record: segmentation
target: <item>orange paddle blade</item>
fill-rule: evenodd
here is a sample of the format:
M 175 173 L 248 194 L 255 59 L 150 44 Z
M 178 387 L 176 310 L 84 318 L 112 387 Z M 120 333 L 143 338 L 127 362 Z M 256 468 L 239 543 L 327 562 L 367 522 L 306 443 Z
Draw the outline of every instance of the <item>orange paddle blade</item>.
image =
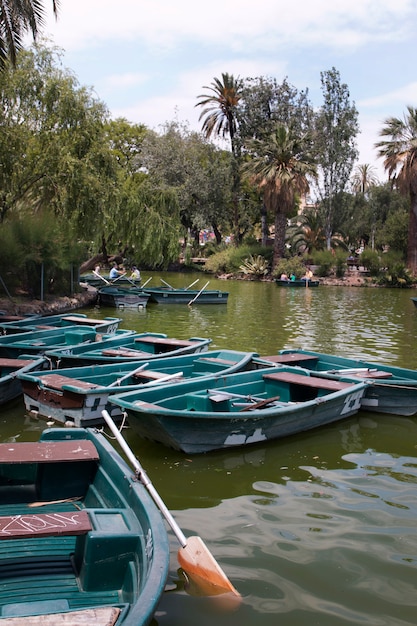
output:
M 188 576 L 205 589 L 203 595 L 217 595 L 230 592 L 239 597 L 241 596 L 229 580 L 201 538 L 197 536 L 192 536 L 188 538 L 185 546 L 179 549 L 178 554 L 178 562 Z

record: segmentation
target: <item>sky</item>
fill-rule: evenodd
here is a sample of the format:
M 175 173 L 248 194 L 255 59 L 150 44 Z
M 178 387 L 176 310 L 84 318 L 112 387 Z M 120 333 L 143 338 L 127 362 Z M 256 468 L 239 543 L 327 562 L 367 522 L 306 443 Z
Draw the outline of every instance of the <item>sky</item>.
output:
M 321 73 L 335 68 L 339 72 L 341 81 L 348 86 L 351 100 L 358 110 L 360 132 L 357 141 L 360 154 L 358 164 L 372 164 L 381 181 L 386 180 L 382 160 L 378 158 L 374 145 L 387 117 L 403 117 L 408 105 L 417 106 L 417 72 L 415 68 L 417 33 L 417 0 L 234 0 L 212 0 L 206 4 L 184 0 L 62 0 L 58 21 L 53 18 L 51 0 L 44 0 L 47 18 L 43 33 L 51 44 L 63 50 L 63 64 L 75 74 L 80 84 L 92 88 L 97 97 L 106 104 L 113 118 L 123 117 L 133 123 L 143 124 L 157 131 L 161 131 L 165 123 L 175 120 L 186 125 L 192 130 L 200 130 L 198 96 L 207 93 L 214 79 L 226 73 L 239 77 L 273 77 L 280 83 L 285 79 L 299 90 L 308 89 L 313 107 L 323 104 Z

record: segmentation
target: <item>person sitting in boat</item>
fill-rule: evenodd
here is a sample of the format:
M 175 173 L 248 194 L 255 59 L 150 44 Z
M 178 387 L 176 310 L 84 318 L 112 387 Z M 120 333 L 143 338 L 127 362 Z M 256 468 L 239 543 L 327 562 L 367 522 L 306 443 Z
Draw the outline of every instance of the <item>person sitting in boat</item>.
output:
M 295 280 L 296 282 L 296 277 L 294 273 L 293 272 L 290 276 L 290 281 L 294 282 Z
M 131 279 L 136 280 L 140 280 L 141 277 L 139 269 L 134 265 L 132 267 L 132 271 L 130 277 Z
M 113 265 L 109 273 L 109 276 L 110 280 L 113 280 L 126 273 L 124 272 L 126 271 L 118 269 L 118 267 L 116 263 L 113 263 Z
M 282 273 L 280 279 L 282 281 L 288 281 L 288 277 L 286 273 Z
M 311 281 L 313 277 L 313 274 L 310 268 L 308 268 L 305 274 L 300 280 Z

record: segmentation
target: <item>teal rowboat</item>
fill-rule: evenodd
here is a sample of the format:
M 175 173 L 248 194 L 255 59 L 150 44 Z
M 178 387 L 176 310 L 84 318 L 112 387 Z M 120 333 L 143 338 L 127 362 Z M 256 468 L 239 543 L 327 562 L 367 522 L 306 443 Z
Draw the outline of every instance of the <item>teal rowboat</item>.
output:
M 150 623 L 165 587 L 169 565 L 169 544 L 164 522 L 153 500 L 147 490 L 103 435 L 87 429 L 60 429 L 44 430 L 39 442 L 2 443 L 0 447 L 1 500 L 0 507 L 0 574 L 0 622 L 29 626 L 80 625 L 146 626 Z
M 115 340 L 116 341 L 134 334 L 134 331 L 128 330 L 118 330 L 113 333 L 107 335 L 97 331 L 94 327 L 90 328 L 86 328 L 79 325 L 67 326 L 44 330 L 32 331 L 16 334 L 11 334 L 0 336 L 0 357 L 11 358 L 17 358 L 22 355 L 44 355 L 48 350 L 59 349 L 66 351 L 70 351 L 76 345 L 88 344 L 89 348 L 96 342 L 100 342 L 107 339 L 109 341 Z
M 98 332 L 108 334 L 112 334 L 118 329 L 121 319 L 114 317 L 106 317 L 102 319 L 93 319 L 84 314 L 75 313 L 69 314 L 61 314 L 45 316 L 39 316 L 26 318 L 19 320 L 2 323 L 0 315 L 0 334 L 12 334 L 35 331 L 53 329 L 58 327 L 77 326 L 94 329 Z
M 129 335 L 102 341 L 96 344 L 74 346 L 70 349 L 64 348 L 59 348 L 47 351 L 47 355 L 55 366 L 60 368 L 98 364 L 115 363 L 123 361 L 134 361 L 154 359 L 164 356 L 176 356 L 186 354 L 192 354 L 207 351 L 211 339 L 192 337 L 186 340 L 170 338 L 165 334 L 148 332 L 138 333 L 128 331 Z
M 320 283 L 318 280 L 296 280 L 290 281 L 292 280 L 287 280 L 275 279 L 276 285 L 281 287 L 300 288 L 311 288 L 318 287 Z
M 43 357 L 36 358 L 26 357 L 14 359 L 0 358 L 0 406 L 18 397 L 22 394 L 22 387 L 21 382 L 18 377 L 21 374 L 37 370 L 48 368 L 48 361 Z
M 132 308 L 141 309 L 145 308 L 150 297 L 150 295 L 143 290 L 135 287 L 119 287 L 115 285 L 110 285 L 99 288 L 98 295 L 98 299 L 100 306 L 107 306 L 121 308 Z
M 308 369 L 315 375 L 335 380 L 349 377 L 353 380 L 363 380 L 369 383 L 361 403 L 361 408 L 370 411 L 399 415 L 409 416 L 417 414 L 417 371 L 378 363 L 330 355 L 322 353 L 307 351 L 301 350 L 283 350 L 277 355 L 262 357 L 276 364 L 289 364 Z
M 210 379 L 189 381 L 112 396 L 109 401 L 121 407 L 126 411 L 129 424 L 142 437 L 159 442 L 188 454 L 199 453 L 269 441 L 328 424 L 352 415 L 358 411 L 367 383 L 361 381 L 355 382 L 336 381 L 313 377 L 306 371 L 297 371 L 293 368 L 277 367 L 266 371 L 262 370 L 231 374 Z
M 124 414 L 120 407 L 110 403 L 109 399 L 112 395 L 160 384 L 170 381 L 171 384 L 188 379 L 220 376 L 237 371 L 244 371 L 265 366 L 257 364 L 256 354 L 229 350 L 219 350 L 194 354 L 159 358 L 149 361 L 119 362 L 110 364 L 68 368 L 55 370 L 23 373 L 20 377 L 24 402 L 27 412 L 37 418 L 42 418 L 77 427 L 87 427 L 103 423 L 102 411 L 106 409 L 112 418 L 117 421 L 121 420 Z M 266 367 L 273 367 L 271 363 Z

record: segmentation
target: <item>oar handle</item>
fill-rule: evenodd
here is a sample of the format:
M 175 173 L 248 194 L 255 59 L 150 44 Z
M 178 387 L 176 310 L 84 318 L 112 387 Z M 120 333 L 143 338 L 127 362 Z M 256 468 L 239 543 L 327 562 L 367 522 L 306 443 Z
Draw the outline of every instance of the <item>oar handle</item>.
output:
M 112 284 L 108 281 L 95 270 L 93 270 L 93 274 L 95 275 L 102 280 L 108 285 Z
M 145 471 L 122 436 L 116 425 L 106 410 L 102 410 L 102 415 L 107 424 L 135 470 L 139 479 L 149 492 L 151 496 L 165 519 L 173 531 L 182 547 L 187 546 L 187 540 L 185 536 L 151 482 Z
M 115 381 L 109 385 L 107 386 L 109 387 L 113 387 L 117 385 L 120 385 L 121 382 L 132 376 L 133 376 L 140 371 L 146 368 L 149 364 L 149 362 L 146 362 L 139 367 L 123 376 Z

